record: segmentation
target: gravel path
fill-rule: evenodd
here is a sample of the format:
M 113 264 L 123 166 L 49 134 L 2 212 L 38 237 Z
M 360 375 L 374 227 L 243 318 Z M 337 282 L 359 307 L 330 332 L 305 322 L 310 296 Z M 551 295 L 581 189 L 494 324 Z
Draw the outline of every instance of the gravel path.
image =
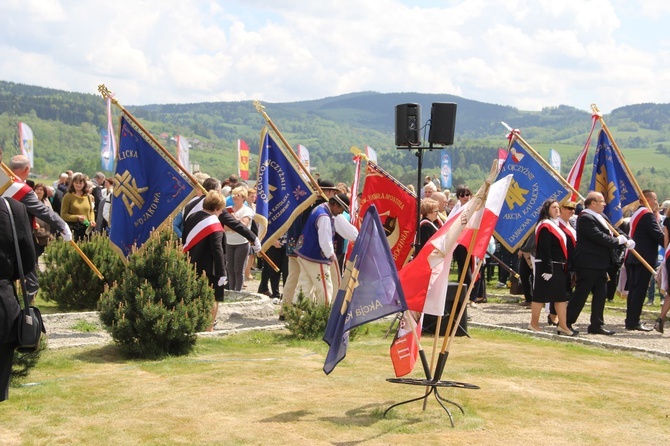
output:
M 581 333 L 575 337 L 557 336 L 555 327 L 549 326 L 546 322 L 547 315 L 543 312 L 540 318 L 540 325 L 544 331 L 539 333 L 532 332 L 526 328 L 530 321 L 530 309 L 511 302 L 509 303 L 490 303 L 480 304 L 475 308 L 468 308 L 468 315 L 472 318 L 468 323 L 474 326 L 493 328 L 501 328 L 512 331 L 521 332 L 534 336 L 553 339 L 566 342 L 574 342 L 599 346 L 616 349 L 641 352 L 670 358 L 670 327 L 666 327 L 664 335 L 654 331 L 649 332 L 631 331 L 625 330 L 624 321 L 626 312 L 615 308 L 617 314 L 605 314 L 606 324 L 604 328 L 617 332 L 612 336 L 587 334 L 587 328 L 589 324 L 590 308 L 588 304 L 573 327 Z M 658 314 L 658 309 L 654 311 L 645 311 L 642 316 L 642 321 L 651 327 Z
M 606 315 L 607 329 L 616 331 L 615 336 L 595 335 L 585 334 L 589 321 L 589 305 L 586 306 L 579 320 L 574 326 L 581 334 L 576 337 L 557 336 L 555 328 L 542 323 L 543 332 L 539 333 L 532 332 L 526 329 L 530 320 L 530 310 L 516 303 L 518 297 L 507 294 L 492 294 L 488 296 L 497 297 L 509 303 L 490 303 L 480 304 L 475 308 L 469 308 L 468 313 L 471 318 L 468 324 L 472 326 L 513 331 L 563 342 L 574 342 L 637 352 L 670 358 L 670 327 L 666 327 L 666 334 L 662 335 L 654 331 L 650 332 L 625 331 L 623 323 L 626 314 L 618 309 L 615 315 Z M 254 293 L 258 288 L 258 280 L 248 281 L 244 291 L 239 293 L 226 291 L 226 302 L 220 306 L 214 331 L 200 334 L 205 337 L 226 335 L 246 330 L 275 330 L 285 328 L 284 323 L 278 320 L 278 306 L 273 304 L 271 298 Z M 49 338 L 48 348 L 57 348 L 106 344 L 113 341 L 101 325 L 97 312 L 45 314 L 44 316 Z M 652 311 L 645 311 L 642 320 L 651 326 L 658 313 L 658 308 L 654 307 Z M 540 321 L 546 323 L 546 315 L 543 311 Z

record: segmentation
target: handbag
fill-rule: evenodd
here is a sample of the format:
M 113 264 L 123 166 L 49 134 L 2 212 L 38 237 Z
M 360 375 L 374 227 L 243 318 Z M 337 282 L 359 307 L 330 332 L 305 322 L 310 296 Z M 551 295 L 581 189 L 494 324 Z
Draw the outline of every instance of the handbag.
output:
M 46 246 L 50 243 L 53 238 L 50 232 L 43 228 L 33 229 L 33 235 L 37 244 L 40 246 Z
M 25 284 L 25 279 L 16 229 L 12 211 L 7 200 L 3 200 L 8 210 L 16 254 L 24 305 L 20 311 L 19 318 L 17 322 L 18 332 L 17 331 L 18 345 L 16 350 L 21 353 L 30 353 L 39 350 L 42 334 L 46 332 L 41 314 L 38 308 L 30 305 Z

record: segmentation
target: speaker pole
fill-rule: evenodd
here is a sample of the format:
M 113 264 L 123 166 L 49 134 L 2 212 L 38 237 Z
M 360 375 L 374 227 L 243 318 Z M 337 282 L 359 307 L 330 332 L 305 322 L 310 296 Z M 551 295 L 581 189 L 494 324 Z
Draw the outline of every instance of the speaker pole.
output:
M 420 244 L 420 239 L 421 203 L 421 190 L 422 174 L 423 152 L 423 148 L 417 148 L 416 156 L 418 160 L 417 165 L 418 166 L 417 183 L 416 196 L 417 194 L 416 226 L 416 230 L 414 242 L 414 257 L 418 256 L 418 248 Z

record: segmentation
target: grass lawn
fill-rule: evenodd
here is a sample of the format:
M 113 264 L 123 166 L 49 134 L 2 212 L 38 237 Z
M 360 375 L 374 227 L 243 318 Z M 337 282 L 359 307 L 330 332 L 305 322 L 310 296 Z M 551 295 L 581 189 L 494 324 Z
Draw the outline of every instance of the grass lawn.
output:
M 442 389 L 440 394 L 465 406 L 465 416 L 453 407 L 456 428 L 451 428 L 446 414 L 431 397 L 424 412 L 420 402 L 399 406 L 383 419 L 382 414 L 391 404 L 423 395 L 422 387 L 387 383 L 393 373 L 388 354 L 390 339 L 382 338 L 389 322 L 374 324 L 350 344 L 347 356 L 328 377 L 322 371 L 327 345 L 320 341 L 294 341 L 284 332 L 252 332 L 215 339 L 200 339 L 193 355 L 153 361 L 123 359 L 115 346 L 47 350 L 24 386 L 10 389 L 10 399 L 1 404 L 0 444 L 203 445 L 347 445 L 536 444 L 559 445 L 661 444 L 667 440 L 669 424 L 670 361 L 509 333 L 471 328 L 472 339 L 456 338 L 442 379 L 468 382 L 482 387 L 478 390 Z M 412 376 L 421 378 L 419 364 Z

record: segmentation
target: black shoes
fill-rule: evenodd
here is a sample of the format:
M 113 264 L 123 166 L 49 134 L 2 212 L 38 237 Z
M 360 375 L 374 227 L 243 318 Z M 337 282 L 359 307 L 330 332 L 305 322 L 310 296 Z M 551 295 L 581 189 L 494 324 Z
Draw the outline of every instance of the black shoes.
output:
M 560 335 L 569 336 L 571 337 L 578 336 L 579 332 L 579 331 L 572 329 L 571 330 L 573 331 L 569 332 L 566 332 L 559 327 L 557 330 L 557 334 Z
M 662 334 L 664 333 L 664 320 L 660 317 L 658 317 L 655 322 L 654 327 L 655 330 Z
M 607 330 L 601 327 L 595 328 L 588 327 L 587 332 L 590 334 L 597 334 L 610 336 L 615 334 L 615 332 L 613 331 Z
M 558 326 L 558 324 L 557 322 L 553 322 L 551 315 L 549 314 L 547 317 L 547 323 L 551 326 Z
M 627 330 L 635 331 L 639 331 L 648 332 L 652 331 L 652 328 L 648 327 L 644 324 L 642 323 L 640 323 L 633 327 L 626 327 Z

